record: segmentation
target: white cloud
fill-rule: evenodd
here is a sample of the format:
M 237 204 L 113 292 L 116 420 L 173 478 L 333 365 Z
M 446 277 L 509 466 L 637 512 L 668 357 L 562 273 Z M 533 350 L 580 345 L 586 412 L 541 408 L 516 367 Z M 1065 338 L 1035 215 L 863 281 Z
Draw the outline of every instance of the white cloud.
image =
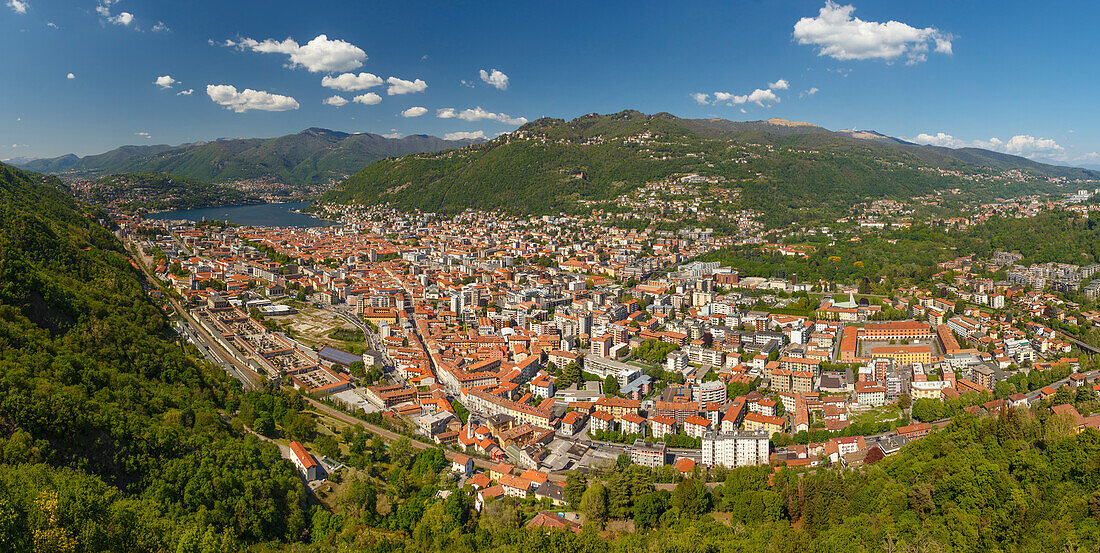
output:
M 737 95 L 725 92 L 714 92 L 715 103 L 725 102 L 728 105 L 738 105 L 748 103 L 754 103 L 762 107 L 767 107 L 776 103 L 780 102 L 780 98 L 770 89 L 757 89 L 746 95 Z
M 367 105 L 376 105 L 382 101 L 382 97 L 375 93 L 366 93 L 366 94 L 355 96 L 352 101 L 356 103 Z
M 466 109 L 458 112 L 453 108 L 445 108 L 437 111 L 437 117 L 442 118 L 458 118 L 463 120 L 472 122 L 484 120 L 490 120 L 512 125 L 522 125 L 529 121 L 522 117 L 512 117 L 502 113 L 495 113 L 487 111 L 478 106 L 472 109 Z
M 348 104 L 348 100 L 338 95 L 334 95 L 327 98 L 322 101 L 323 104 L 338 107 Z
M 970 145 L 962 141 L 949 134 L 941 132 L 937 132 L 936 134 L 920 133 L 910 141 L 920 144 L 956 148 L 964 147 Z
M 392 139 L 399 139 L 402 137 L 402 133 L 398 132 L 397 133 L 395 129 L 391 129 L 392 132 L 381 135 L 385 138 Z
M 889 61 L 905 56 L 909 65 L 925 61 L 928 50 L 950 55 L 952 51 L 952 36 L 933 27 L 918 28 L 893 20 L 884 23 L 861 20 L 852 16 L 855 7 L 851 5 L 841 5 L 829 0 L 816 17 L 800 19 L 794 26 L 793 36 L 799 44 L 816 46 L 819 55 L 841 60 L 883 59 Z
M 134 18 L 133 14 L 126 12 L 120 12 L 117 16 L 111 17 L 107 17 L 109 21 L 118 25 L 128 26 L 132 23 Z
M 140 131 L 135 133 L 135 135 L 140 136 L 141 136 L 147 139 L 151 138 L 151 137 L 150 133 L 142 131 Z
M 482 81 L 500 90 L 507 90 L 509 83 L 509 77 L 502 72 L 494 68 L 490 71 L 480 70 L 479 74 Z
M 418 106 L 414 106 L 407 109 L 401 112 L 401 116 L 408 118 L 418 117 L 423 115 L 428 112 L 427 108 Z
M 75 74 L 70 72 L 70 73 L 67 74 L 66 78 L 70 80 L 74 79 L 76 78 Z
M 379 77 L 370 73 L 362 72 L 357 75 L 353 73 L 344 73 L 337 76 L 324 76 L 321 85 L 325 87 L 343 91 L 354 91 L 363 90 L 377 86 L 381 86 L 384 81 Z
M 56 24 L 52 22 L 47 22 L 46 25 L 51 28 L 55 29 L 59 29 L 59 26 Z
M 390 85 L 387 90 L 387 95 L 400 95 L 421 92 L 427 88 L 426 82 L 420 79 L 416 79 L 412 81 L 405 80 L 391 76 L 385 82 Z
M 154 32 L 166 32 L 170 31 L 169 27 L 161 21 L 159 21 L 150 29 Z
M 815 95 L 820 90 L 816 87 L 812 87 L 799 93 L 799 98 L 803 98 Z
M 1053 139 L 1047 138 L 1037 138 L 1031 135 L 1022 134 L 1013 136 L 1006 141 L 994 136 L 988 140 L 976 140 L 969 142 L 959 139 L 952 135 L 942 132 L 938 132 L 934 134 L 922 133 L 909 140 L 915 143 L 953 148 L 975 147 L 1035 159 L 1043 159 L 1049 161 L 1066 161 L 1065 149 Z
M 7 4 L 6 2 L 7 7 L 11 8 L 15 13 L 22 14 L 26 14 L 28 6 L 27 2 L 18 0 L 8 0 Z
M 709 103 L 709 94 L 697 92 L 690 95 L 694 101 L 701 105 L 705 105 Z
M 346 72 L 362 66 L 367 57 L 364 51 L 352 44 L 342 40 L 330 40 L 323 33 L 302 46 L 290 38 L 280 42 L 268 38 L 262 42 L 249 38 L 244 38 L 236 42 L 227 39 L 226 46 L 235 46 L 261 53 L 278 53 L 288 55 L 290 67 L 303 67 L 312 72 Z
M 445 134 L 444 139 L 447 140 L 479 139 L 485 139 L 486 137 L 483 131 L 478 131 L 470 132 L 462 131 L 454 132 Z
M 1064 148 L 1057 144 L 1055 140 L 1047 138 L 1039 138 L 1029 135 L 1015 135 L 1007 141 L 1003 141 L 995 137 L 985 142 L 976 140 L 976 145 L 993 150 L 1026 157 L 1038 156 L 1043 157 L 1049 157 L 1063 152 Z
M 188 89 L 186 90 L 182 90 L 177 93 L 177 96 L 189 96 L 193 94 L 193 89 Z
M 249 89 L 239 92 L 233 85 L 207 85 L 206 91 L 211 100 L 237 113 L 242 113 L 250 110 L 273 111 L 280 111 L 295 110 L 299 108 L 299 103 L 292 97 Z
M 164 75 L 156 78 L 154 84 L 163 89 L 167 89 L 172 87 L 178 81 L 168 75 Z
M 775 82 L 768 85 L 770 89 L 779 90 L 787 90 L 789 87 L 789 83 L 784 79 L 780 79 Z

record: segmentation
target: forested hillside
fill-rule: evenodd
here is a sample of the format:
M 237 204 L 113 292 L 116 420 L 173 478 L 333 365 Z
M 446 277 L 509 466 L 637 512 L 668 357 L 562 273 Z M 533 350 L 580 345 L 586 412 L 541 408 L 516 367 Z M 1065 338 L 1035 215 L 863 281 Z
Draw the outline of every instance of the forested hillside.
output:
M 63 191 L 58 180 L 0 165 L 0 490 L 0 551 L 192 551 L 178 544 L 205 544 L 203 551 L 234 551 L 240 545 L 259 541 L 300 539 L 305 521 L 301 504 L 305 494 L 291 464 L 281 460 L 276 448 L 232 431 L 216 411 L 238 402 L 238 387 L 220 370 L 196 363 L 177 345 L 163 313 L 146 298 L 139 272 L 131 266 L 120 243 L 94 220 L 104 216 L 78 204 Z
M 484 144 L 432 154 L 415 154 L 371 164 L 322 199 L 335 202 L 391 203 L 399 207 L 453 213 L 467 208 L 500 209 L 516 213 L 548 213 L 582 210 L 592 202 L 607 201 L 648 182 L 694 174 L 716 179 L 721 187 L 742 189 L 743 207 L 763 212 L 770 223 L 776 224 L 823 215 L 833 216 L 855 203 L 878 198 L 907 198 L 947 189 L 980 190 L 988 183 L 939 172 L 940 168 L 979 173 L 1017 167 L 1038 181 L 1049 176 L 1095 176 L 1087 170 L 1046 165 L 1013 156 L 920 146 L 895 140 L 868 140 L 806 124 L 775 120 L 741 123 L 722 120 L 685 120 L 665 113 L 649 116 L 633 110 L 607 115 L 587 115 L 571 121 L 543 118 Z M 1005 194 L 1001 184 L 993 193 Z
M 1074 436 L 1073 422 L 1054 417 L 1046 406 L 1039 411 L 1014 410 L 980 418 L 963 412 L 947 427 L 876 464 L 856 469 L 822 467 L 806 472 L 757 466 L 717 472 L 718 486 L 705 486 L 700 480 L 630 464 L 626 458 L 586 476 L 570 473 L 563 494 L 587 519 L 579 535 L 566 531 L 526 530 L 522 527 L 539 507 L 528 500 L 514 505 L 510 498 L 489 502 L 479 513 L 471 510 L 470 501 L 450 484 L 449 467 L 438 449 L 412 454 L 407 445 L 388 448 L 355 446 L 352 464 L 366 468 L 371 478 L 352 482 L 336 514 L 316 509 L 311 520 L 311 545 L 301 548 L 308 551 L 515 552 L 567 551 L 581 553 L 656 551 L 736 552 L 742 551 L 809 552 L 974 552 L 1093 551 L 1100 543 L 1100 436 L 1094 429 Z M 434 494 L 439 486 L 453 490 L 445 500 Z M 377 508 L 376 495 L 390 505 L 384 510 Z M 655 481 L 675 485 L 657 489 Z
M 726 266 L 736 267 L 741 275 L 786 278 L 797 276 L 800 282 L 824 281 L 851 283 L 866 283 L 871 290 L 889 294 L 900 283 L 924 283 L 941 270 L 936 264 L 959 257 L 960 252 L 974 255 L 976 259 L 988 259 L 997 250 L 1019 253 L 1024 256 L 1020 263 L 1025 264 L 1053 262 L 1082 265 L 1100 263 L 1100 216 L 1083 217 L 1069 211 L 1049 211 L 1030 218 L 994 218 L 964 230 L 935 228 L 923 225 L 907 229 L 893 229 L 863 236 L 857 241 L 838 241 L 828 236 L 791 236 L 784 240 L 787 244 L 811 247 L 806 257 L 787 256 L 752 245 L 734 246 L 713 251 L 700 257 L 701 261 L 717 261 Z
M 261 203 L 262 200 L 230 187 L 213 184 L 185 177 L 160 173 L 134 173 L 109 175 L 98 179 L 90 185 L 88 192 L 82 199 L 101 206 L 129 211 L 140 209 L 149 210 L 163 210 Z
M 460 147 L 473 142 L 468 140 L 449 141 L 426 135 L 412 135 L 402 138 L 388 138 L 372 133 L 353 134 L 311 127 L 299 133 L 270 139 L 248 138 L 225 139 L 177 146 L 158 145 L 144 146 L 126 146 L 101 154 L 78 158 L 70 154 L 59 158 L 33 160 L 24 167 L 30 170 L 56 172 L 67 171 L 89 174 L 118 173 L 168 173 L 209 182 L 220 183 L 249 179 L 270 179 L 290 185 L 315 185 L 345 178 L 378 159 L 416 152 L 431 152 Z

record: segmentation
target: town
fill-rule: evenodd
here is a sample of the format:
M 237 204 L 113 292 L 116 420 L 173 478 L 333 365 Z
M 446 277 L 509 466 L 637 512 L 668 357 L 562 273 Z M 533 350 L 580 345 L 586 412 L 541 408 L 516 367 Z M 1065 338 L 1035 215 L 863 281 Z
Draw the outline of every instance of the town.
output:
M 697 259 L 728 246 L 750 247 L 788 257 L 807 256 L 807 247 L 778 244 L 744 211 L 733 236 L 698 227 L 673 231 L 621 229 L 596 216 L 517 217 L 471 210 L 451 217 L 378 208 L 335 208 L 336 225 L 306 229 L 247 228 L 216 222 L 166 222 L 119 215 L 119 229 L 185 312 L 175 324 L 203 355 L 253 389 L 289 387 L 350 417 L 445 448 L 459 475 L 476 490 L 478 505 L 498 497 L 535 497 L 562 506 L 564 474 L 593 471 L 624 458 L 637 465 L 703 477 L 716 467 L 853 467 L 875 463 L 948 422 L 956 412 L 996 413 L 999 409 L 1052 403 L 1073 429 L 1100 428 L 1100 415 L 1081 415 L 1071 403 L 1096 396 L 1100 375 L 1087 360 L 1097 349 L 1042 321 L 1076 321 L 1100 327 L 1100 313 L 1085 311 L 1058 292 L 1072 292 L 1094 300 L 1100 290 L 1100 265 L 1019 264 L 1022 254 L 999 251 L 986 260 L 971 255 L 940 263 L 930 285 L 899 287 L 891 297 L 866 294 L 853 284 L 743 275 L 736 268 Z M 912 214 L 909 207 L 878 202 L 855 220 L 838 221 L 830 237 L 869 235 L 889 226 L 883 218 Z M 315 489 L 340 463 L 326 456 L 319 462 L 296 441 L 288 455 Z M 1082 209 L 1083 191 L 1062 200 L 1033 200 L 1031 217 L 1045 211 Z M 680 179 L 648 189 L 680 190 Z M 978 214 L 1001 209 L 997 203 L 974 208 Z M 683 209 L 673 200 L 664 210 Z

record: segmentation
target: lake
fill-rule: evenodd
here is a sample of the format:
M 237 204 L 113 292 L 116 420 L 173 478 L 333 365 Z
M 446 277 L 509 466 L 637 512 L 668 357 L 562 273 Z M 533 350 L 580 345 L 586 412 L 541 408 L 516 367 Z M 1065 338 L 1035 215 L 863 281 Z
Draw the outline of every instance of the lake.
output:
M 151 214 L 146 218 L 157 220 L 186 220 L 190 221 L 217 220 L 225 221 L 244 226 L 282 227 L 297 227 L 302 228 L 325 227 L 333 225 L 333 221 L 317 218 L 309 214 L 294 212 L 308 206 L 309 202 L 294 202 L 290 203 L 277 203 L 177 210 Z

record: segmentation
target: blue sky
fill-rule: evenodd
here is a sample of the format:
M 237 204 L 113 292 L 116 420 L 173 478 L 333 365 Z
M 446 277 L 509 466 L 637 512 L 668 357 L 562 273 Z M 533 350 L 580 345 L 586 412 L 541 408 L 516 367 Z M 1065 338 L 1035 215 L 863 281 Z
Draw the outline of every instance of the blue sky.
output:
M 774 117 L 810 121 L 832 129 L 858 128 L 950 146 L 977 145 L 1065 164 L 1100 165 L 1094 30 L 1100 7 L 1092 2 L 1065 3 L 1055 10 L 1033 2 L 794 1 L 740 2 L 266 2 L 105 0 L 0 0 L 0 158 L 99 153 L 123 144 L 180 143 L 226 137 L 278 136 L 317 126 L 352 132 L 496 135 L 516 128 L 518 121 L 635 109 L 649 113 L 665 111 L 681 116 L 753 120 Z

